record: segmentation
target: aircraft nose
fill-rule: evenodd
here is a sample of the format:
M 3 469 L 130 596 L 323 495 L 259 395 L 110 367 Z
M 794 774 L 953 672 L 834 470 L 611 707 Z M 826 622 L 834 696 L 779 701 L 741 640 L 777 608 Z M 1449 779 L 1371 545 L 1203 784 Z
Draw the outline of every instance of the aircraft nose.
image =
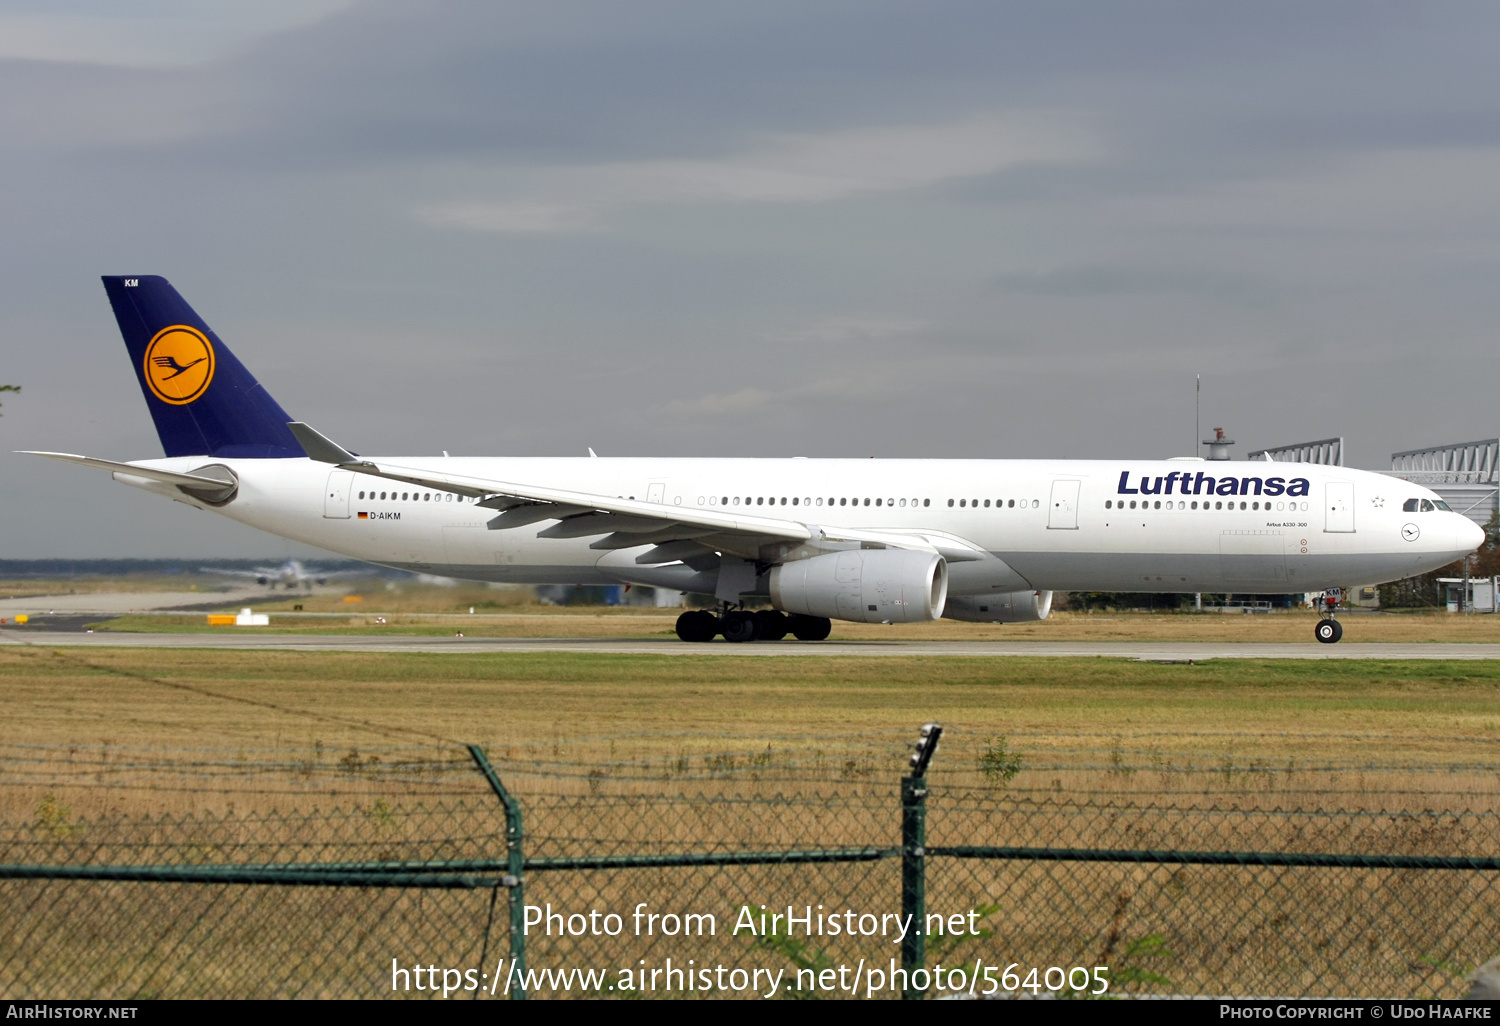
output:
M 1485 530 L 1475 522 L 1465 517 L 1464 523 L 1459 526 L 1457 532 L 1457 538 L 1460 547 L 1466 551 L 1471 551 L 1479 548 L 1486 540 Z

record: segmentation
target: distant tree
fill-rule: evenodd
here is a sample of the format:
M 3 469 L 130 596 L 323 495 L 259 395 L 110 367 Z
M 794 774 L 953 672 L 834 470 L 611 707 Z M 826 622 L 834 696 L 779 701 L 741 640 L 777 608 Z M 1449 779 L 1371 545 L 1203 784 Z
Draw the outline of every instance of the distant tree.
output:
M 0 392 L 12 392 L 19 393 L 21 390 L 21 386 L 11 385 L 0 385 Z

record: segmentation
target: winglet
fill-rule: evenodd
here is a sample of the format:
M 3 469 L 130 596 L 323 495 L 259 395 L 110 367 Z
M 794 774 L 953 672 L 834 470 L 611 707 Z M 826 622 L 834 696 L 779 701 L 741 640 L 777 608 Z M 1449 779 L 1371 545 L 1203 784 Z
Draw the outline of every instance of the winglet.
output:
M 311 460 L 338 465 L 355 464 L 361 462 L 359 458 L 341 447 L 306 424 L 294 421 L 286 423 L 288 428 Z

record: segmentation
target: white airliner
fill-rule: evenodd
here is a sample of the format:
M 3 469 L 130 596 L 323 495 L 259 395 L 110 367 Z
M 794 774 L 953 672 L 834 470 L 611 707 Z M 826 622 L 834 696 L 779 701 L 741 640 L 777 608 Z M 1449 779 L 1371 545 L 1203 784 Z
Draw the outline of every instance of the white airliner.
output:
M 259 567 L 249 570 L 242 570 L 211 567 L 201 567 L 200 572 L 217 575 L 254 579 L 257 583 L 270 586 L 273 590 L 279 586 L 292 590 L 304 588 L 311 592 L 314 585 L 322 585 L 333 579 L 355 576 L 367 576 L 374 571 L 358 570 L 349 570 L 316 572 L 310 571 L 298 559 L 290 559 L 277 567 Z
M 481 581 L 653 586 L 714 595 L 716 608 L 683 613 L 676 628 L 684 640 L 824 639 L 834 620 L 890 623 L 950 619 L 995 623 L 1044 619 L 1054 591 L 1291 593 L 1389 581 L 1436 569 L 1478 548 L 1484 532 L 1425 488 L 1371 473 L 1318 465 L 1180 459 L 1163 461 L 382 457 L 357 455 L 287 415 L 164 278 L 143 276 L 103 280 L 167 457 L 123 463 L 59 453 L 38 454 L 111 471 L 114 479 L 285 537 L 388 567 Z M 1337 641 L 1343 629 L 1330 617 L 1317 623 L 1318 640 Z M 745 611 L 744 599 L 768 597 L 775 611 Z

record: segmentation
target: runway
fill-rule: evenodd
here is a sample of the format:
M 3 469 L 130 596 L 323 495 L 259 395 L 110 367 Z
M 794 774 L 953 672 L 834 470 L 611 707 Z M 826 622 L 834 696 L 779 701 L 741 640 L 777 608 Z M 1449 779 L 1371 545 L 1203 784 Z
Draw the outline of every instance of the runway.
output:
M 1099 657 L 1164 662 L 1194 662 L 1217 659 L 1479 660 L 1500 658 L 1500 644 L 1404 643 L 1376 644 L 1143 642 L 925 641 L 878 640 L 733 644 L 721 641 L 699 644 L 670 640 L 512 638 L 246 633 L 239 634 L 93 633 L 13 629 L 0 632 L 0 644 L 79 648 L 150 648 L 332 652 L 477 654 L 563 652 L 601 654 L 792 657 Z
M 89 592 L 61 595 L 36 595 L 0 599 L 0 618 L 11 619 L 20 614 L 31 616 L 59 614 L 68 615 L 119 615 L 167 610 L 188 610 L 215 609 L 253 603 L 267 598 L 267 589 L 263 587 L 213 591 L 109 592 Z

